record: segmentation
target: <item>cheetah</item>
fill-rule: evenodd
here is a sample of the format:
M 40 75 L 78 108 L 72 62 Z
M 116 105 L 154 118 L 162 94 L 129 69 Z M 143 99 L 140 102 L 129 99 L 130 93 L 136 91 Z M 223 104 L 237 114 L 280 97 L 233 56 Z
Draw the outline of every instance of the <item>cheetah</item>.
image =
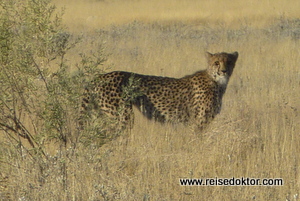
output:
M 220 113 L 222 102 L 222 98 L 226 90 L 229 79 L 233 72 L 238 56 L 238 52 L 228 53 L 223 52 L 214 54 L 206 52 L 208 66 L 206 70 L 199 71 L 193 74 L 180 78 L 176 78 L 156 76 L 144 75 L 128 72 L 120 71 L 116 71 L 105 74 L 98 75 L 96 79 L 92 82 L 91 86 L 86 89 L 82 104 L 84 111 L 92 109 L 114 118 L 122 122 L 126 125 L 129 121 L 133 121 L 132 114 L 132 107 L 135 106 L 149 119 L 153 119 L 160 122 L 178 122 L 195 124 L 199 129 L 203 129 L 207 124 L 211 122 L 218 113 Z

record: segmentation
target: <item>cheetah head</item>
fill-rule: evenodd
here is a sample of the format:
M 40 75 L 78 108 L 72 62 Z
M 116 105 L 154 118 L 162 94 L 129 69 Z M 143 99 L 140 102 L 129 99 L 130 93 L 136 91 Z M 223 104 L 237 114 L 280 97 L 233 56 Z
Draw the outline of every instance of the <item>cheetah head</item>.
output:
M 223 53 L 225 52 L 212 54 L 208 52 L 206 54 L 208 62 L 208 70 L 207 68 L 208 73 L 218 84 L 226 86 L 232 73 L 236 63 L 238 56 L 238 52 L 228 53 Z

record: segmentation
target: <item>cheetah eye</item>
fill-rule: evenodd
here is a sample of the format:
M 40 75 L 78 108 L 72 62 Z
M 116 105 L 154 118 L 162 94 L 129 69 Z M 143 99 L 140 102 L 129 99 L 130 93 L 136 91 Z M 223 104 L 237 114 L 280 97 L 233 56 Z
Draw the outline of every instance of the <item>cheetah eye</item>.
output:
M 215 64 L 213 65 L 219 66 L 221 64 L 219 63 L 221 62 L 217 61 L 213 63 Z

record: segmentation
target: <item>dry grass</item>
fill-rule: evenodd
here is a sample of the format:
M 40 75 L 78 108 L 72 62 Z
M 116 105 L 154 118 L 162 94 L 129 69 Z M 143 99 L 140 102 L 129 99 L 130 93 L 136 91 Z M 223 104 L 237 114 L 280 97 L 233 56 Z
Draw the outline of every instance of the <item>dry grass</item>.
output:
M 300 2 L 296 1 L 283 1 L 277 0 L 273 1 L 267 0 L 244 1 L 232 0 L 219 1 L 217 0 L 205 1 L 189 0 L 185 1 L 177 0 L 166 0 L 162 1 L 158 0 L 143 1 L 127 0 L 89 0 L 85 1 L 81 0 L 64 1 L 54 0 L 54 3 L 59 7 L 65 6 L 67 8 L 65 17 L 66 23 L 72 31 L 86 32 L 88 30 L 92 30 L 96 27 L 101 27 L 113 24 L 121 24 L 131 22 L 135 20 L 147 22 L 160 21 L 168 22 L 169 21 L 177 21 L 200 24 L 204 23 L 214 25 L 220 23 L 226 23 L 227 26 L 236 26 L 241 22 L 245 20 L 249 22 L 254 26 L 263 26 L 275 17 L 284 15 L 288 18 L 292 18 L 299 17 L 299 10 Z
M 241 1 L 225 1 L 221 5 L 214 1 L 201 4 L 197 1 L 87 1 L 63 1 L 59 5 L 66 4 L 66 22 L 73 32 L 83 32 L 85 41 L 69 57 L 74 57 L 81 48 L 93 48 L 93 41 L 105 41 L 106 51 L 111 54 L 107 63 L 114 70 L 125 70 L 139 73 L 180 77 L 206 67 L 204 51 L 238 51 L 240 56 L 224 98 L 224 103 L 221 113 L 204 133 L 196 134 L 182 125 L 163 125 L 146 120 L 136 111 L 136 121 L 133 130 L 100 148 L 81 148 L 77 155 L 64 161 L 55 156 L 48 170 L 48 176 L 41 186 L 34 164 L 18 156 L 9 155 L 9 148 L 5 151 L 6 155 L 0 158 L 10 159 L 12 163 L 2 166 L 3 178 L 9 181 L 8 188 L 13 199 L 34 200 L 198 200 L 264 200 L 297 200 L 300 192 L 300 163 L 298 154 L 300 150 L 300 119 L 299 115 L 300 105 L 299 99 L 300 83 L 299 58 L 300 21 L 296 12 L 298 1 L 288 3 L 281 1 L 246 2 L 241 5 Z M 247 186 L 235 187 L 183 187 L 179 185 L 179 178 L 207 178 L 210 177 L 229 178 L 233 177 L 284 178 L 284 186 L 274 187 Z M 61 167 L 62 162 L 67 165 L 68 177 L 67 186 L 62 186 Z M 91 25 L 86 21 L 89 16 L 95 16 Z M 55 154 L 55 146 L 50 146 L 48 150 Z M 2 147 L 10 147 L 4 141 Z

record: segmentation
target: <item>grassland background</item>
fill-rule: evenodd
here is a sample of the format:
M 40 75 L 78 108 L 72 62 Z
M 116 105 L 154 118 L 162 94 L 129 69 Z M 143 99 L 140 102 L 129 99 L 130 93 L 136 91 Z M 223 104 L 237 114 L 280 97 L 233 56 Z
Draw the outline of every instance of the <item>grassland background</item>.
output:
M 5 187 L 14 199 L 33 200 L 211 200 L 298 200 L 300 189 L 300 163 L 299 159 L 300 147 L 300 123 L 299 110 L 300 72 L 299 68 L 300 10 L 300 1 L 238 1 L 234 0 L 218 1 L 191 1 L 167 0 L 114 1 L 54 0 L 57 7 L 66 6 L 64 20 L 71 33 L 83 36 L 83 42 L 68 54 L 69 61 L 75 61 L 81 49 L 93 49 L 102 43 L 108 56 L 105 66 L 113 70 L 123 70 L 146 74 L 179 77 L 193 73 L 206 67 L 204 52 L 238 51 L 240 56 L 226 92 L 221 113 L 205 132 L 196 134 L 182 125 L 163 125 L 149 121 L 136 112 L 135 125 L 131 132 L 122 136 L 100 148 L 83 149 L 81 153 L 68 161 L 69 181 L 67 190 L 61 188 L 59 161 L 55 155 L 55 146 L 49 148 L 49 153 L 53 153 L 53 160 L 57 160 L 49 170 L 49 175 L 43 185 L 38 182 L 34 164 L 17 156 L 6 155 L 11 164 L 2 165 L 2 180 L 9 182 Z M 211 178 L 209 177 L 229 178 L 233 177 L 284 178 L 284 186 L 272 187 L 251 186 L 229 187 L 183 187 L 179 185 L 179 178 Z

